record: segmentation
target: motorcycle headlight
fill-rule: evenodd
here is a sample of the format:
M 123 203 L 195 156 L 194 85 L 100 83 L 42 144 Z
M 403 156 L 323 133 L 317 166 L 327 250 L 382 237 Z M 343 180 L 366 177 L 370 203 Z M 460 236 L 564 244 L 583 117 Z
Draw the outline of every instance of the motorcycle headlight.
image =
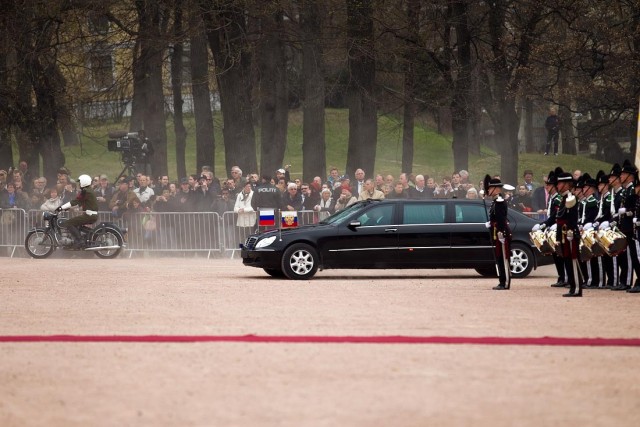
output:
M 276 237 L 277 236 L 272 236 L 261 240 L 256 244 L 255 248 L 262 248 L 267 247 L 273 243 L 275 241 Z

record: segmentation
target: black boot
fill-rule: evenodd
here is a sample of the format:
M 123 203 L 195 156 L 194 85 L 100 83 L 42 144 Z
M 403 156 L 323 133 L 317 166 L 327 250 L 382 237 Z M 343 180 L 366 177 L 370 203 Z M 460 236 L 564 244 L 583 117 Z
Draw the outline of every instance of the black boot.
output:
M 82 249 L 83 247 L 83 242 L 81 234 L 79 230 L 74 226 L 67 226 L 67 229 L 74 239 L 74 242 L 72 246 L 72 249 Z
M 501 283 L 500 284 L 492 288 L 494 290 L 504 290 L 509 289 L 504 285 L 506 284 Z

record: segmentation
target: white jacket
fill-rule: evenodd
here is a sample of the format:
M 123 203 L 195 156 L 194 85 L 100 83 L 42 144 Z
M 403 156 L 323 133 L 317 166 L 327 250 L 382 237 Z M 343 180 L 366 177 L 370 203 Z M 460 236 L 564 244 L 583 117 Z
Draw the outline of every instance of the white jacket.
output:
M 238 193 L 234 207 L 234 212 L 238 214 L 236 225 L 240 227 L 251 227 L 255 225 L 256 221 L 256 214 L 251 205 L 251 201 L 254 193 L 252 190 L 247 197 L 243 200 L 244 195 L 243 192 Z M 241 208 L 245 210 L 242 212 L 238 212 Z

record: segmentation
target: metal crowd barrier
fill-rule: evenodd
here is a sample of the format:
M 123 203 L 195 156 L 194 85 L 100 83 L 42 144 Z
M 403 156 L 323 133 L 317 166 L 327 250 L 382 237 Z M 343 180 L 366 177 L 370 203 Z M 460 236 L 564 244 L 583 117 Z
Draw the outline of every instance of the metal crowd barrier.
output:
M 23 209 L 13 208 L 8 209 L 0 209 L 0 247 L 6 247 L 12 258 L 15 253 L 17 247 L 23 247 L 25 238 L 28 220 L 27 212 Z
M 539 221 L 543 221 L 547 219 L 547 217 L 546 213 L 530 212 L 521 212 L 525 215 L 528 216 L 533 219 Z
M 257 226 L 245 227 L 238 226 L 238 213 L 226 212 L 220 217 L 216 212 L 199 212 L 177 213 L 154 212 L 126 214 L 122 217 L 116 217 L 110 212 L 99 212 L 98 222 L 114 222 L 124 231 L 126 243 L 125 253 L 129 256 L 137 252 L 206 252 L 208 257 L 215 254 L 233 257 L 239 249 L 239 245 L 245 241 L 248 236 L 256 231 Z M 6 247 L 13 258 L 17 248 L 23 248 L 25 236 L 31 228 L 43 226 L 42 210 L 5 209 L 0 211 L 0 247 Z M 316 223 L 319 221 L 318 213 L 314 211 L 298 211 L 298 226 Z M 71 210 L 67 214 L 72 217 L 80 214 Z

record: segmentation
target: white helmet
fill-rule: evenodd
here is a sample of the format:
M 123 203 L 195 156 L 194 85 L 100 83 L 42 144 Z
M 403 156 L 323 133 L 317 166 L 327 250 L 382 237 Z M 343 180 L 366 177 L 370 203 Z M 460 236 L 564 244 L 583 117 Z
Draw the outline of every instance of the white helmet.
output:
M 84 188 L 90 186 L 92 182 L 92 180 L 90 176 L 85 174 L 81 175 L 80 175 L 78 179 L 80 186 L 80 188 Z

